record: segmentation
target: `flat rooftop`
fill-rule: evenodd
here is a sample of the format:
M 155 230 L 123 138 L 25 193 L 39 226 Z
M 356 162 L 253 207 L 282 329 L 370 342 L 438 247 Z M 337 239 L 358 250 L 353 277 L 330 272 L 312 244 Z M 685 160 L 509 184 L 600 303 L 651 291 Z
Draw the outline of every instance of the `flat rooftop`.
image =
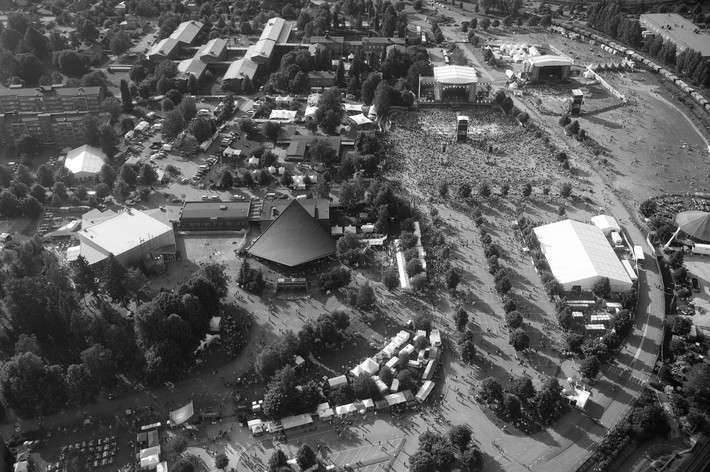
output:
M 710 56 L 710 35 L 701 31 L 695 32 L 699 28 L 694 24 L 680 15 L 673 13 L 655 13 L 651 14 L 641 14 L 640 21 L 642 25 L 653 30 L 656 29 L 662 30 L 662 34 L 671 39 L 679 46 L 683 48 L 689 48 L 699 52 L 704 57 Z
M 89 240 L 103 248 L 104 250 L 117 256 L 143 243 L 173 231 L 173 227 L 140 211 L 131 210 L 122 212 L 79 231 L 80 237 Z
M 251 202 L 210 202 L 196 201 L 194 202 L 185 202 L 180 211 L 180 220 L 187 219 L 214 219 L 225 218 L 236 219 L 240 218 L 248 220 Z

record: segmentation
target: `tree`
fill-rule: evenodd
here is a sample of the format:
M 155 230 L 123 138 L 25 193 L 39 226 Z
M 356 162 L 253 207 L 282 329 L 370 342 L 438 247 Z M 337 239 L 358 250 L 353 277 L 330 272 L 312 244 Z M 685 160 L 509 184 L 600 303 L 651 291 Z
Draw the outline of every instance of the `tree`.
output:
M 109 187 L 113 187 L 116 177 L 116 172 L 110 164 L 104 163 L 101 168 L 98 175 L 98 179 L 101 183 L 105 184 Z
M 470 363 L 475 360 L 476 352 L 476 347 L 474 342 L 471 336 L 467 336 L 461 344 L 460 348 L 460 352 L 461 358 L 465 361 Z
M 503 403 L 502 407 L 506 414 L 514 420 L 517 420 L 521 415 L 521 402 L 519 398 L 514 394 L 506 393 L 503 399 Z
M 87 367 L 83 365 L 72 364 L 68 367 L 65 379 L 67 395 L 72 402 L 81 405 L 94 400 L 99 391 L 99 387 L 92 377 Z
M 123 164 L 119 170 L 120 179 L 131 187 L 137 183 L 138 176 L 133 167 L 128 164 Z
M 285 468 L 289 468 L 288 462 L 288 458 L 285 454 L 282 449 L 276 448 L 268 460 L 268 468 L 269 472 L 281 472 Z
M 702 362 L 693 366 L 687 375 L 687 379 L 685 383 L 685 387 L 694 397 L 698 401 L 706 402 L 710 397 L 710 365 Z
M 670 329 L 672 334 L 680 336 L 685 336 L 689 334 L 691 330 L 693 322 L 691 318 L 678 315 L 676 315 L 670 323 Z
M 327 291 L 335 290 L 347 286 L 351 281 L 351 272 L 347 269 L 343 267 L 338 267 L 319 275 L 318 282 L 322 290 Z
M 39 80 L 45 72 L 45 67 L 38 57 L 33 54 L 22 54 L 18 56 L 19 62 L 19 69 L 18 74 L 23 81 L 28 85 L 37 85 Z
M 512 109 L 513 109 L 514 105 L 513 99 L 509 96 L 506 96 L 500 104 L 501 107 L 506 114 L 509 114 Z
M 655 436 L 664 436 L 669 432 L 670 428 L 665 418 L 665 413 L 662 407 L 658 404 L 654 404 L 646 405 L 642 408 L 636 408 L 632 410 L 631 418 L 632 430 L 635 436 L 642 440 L 651 438 Z
M 98 285 L 96 281 L 96 275 L 91 267 L 85 257 L 79 255 L 73 268 L 73 280 L 77 291 L 82 297 L 89 293 L 96 294 L 98 291 Z
M 175 139 L 181 131 L 185 128 L 186 120 L 183 114 L 183 108 L 177 108 L 167 113 L 163 121 L 161 132 L 164 138 L 168 140 Z
M 372 72 L 363 83 L 361 90 L 361 97 L 363 101 L 366 105 L 371 105 L 375 95 L 375 91 L 382 79 L 381 73 L 376 72 Z
M 262 133 L 271 141 L 276 142 L 282 126 L 278 123 L 270 121 L 266 121 L 262 126 Z
M 47 58 L 49 55 L 49 48 L 48 39 L 34 27 L 31 26 L 26 29 L 24 36 L 24 43 L 28 50 L 39 58 Z
M 560 189 L 560 194 L 563 198 L 567 198 L 571 196 L 572 192 L 572 185 L 569 183 L 563 183 Z
M 481 451 L 475 446 L 469 448 L 462 454 L 461 458 L 461 462 L 467 472 L 480 472 L 482 469 L 483 460 Z
M 490 186 L 487 182 L 482 182 L 479 186 L 478 193 L 481 197 L 486 198 L 490 197 L 490 196 L 492 192 Z
M 58 66 L 59 70 L 66 75 L 73 77 L 80 77 L 85 74 L 89 66 L 88 58 L 83 53 L 78 53 L 72 50 L 64 50 L 53 54 L 53 63 Z
M 506 324 L 510 327 L 514 329 L 520 328 L 523 322 L 523 318 L 520 312 L 514 310 L 510 312 L 505 315 Z
M 132 46 L 132 42 L 131 37 L 128 32 L 123 30 L 119 30 L 118 32 L 114 34 L 109 43 L 110 48 L 114 55 L 120 55 L 124 53 L 129 50 Z
M 20 206 L 19 201 L 14 194 L 7 190 L 3 190 L 0 194 L 0 214 L 4 217 L 13 217 L 18 215 L 20 211 Z
M 451 291 L 455 290 L 458 286 L 462 279 L 460 272 L 456 267 L 451 267 L 445 272 L 445 277 L 447 288 Z
M 103 112 L 110 114 L 111 123 L 115 123 L 120 115 L 122 111 L 122 105 L 120 100 L 114 97 L 108 97 L 103 100 L 101 107 Z
M 599 359 L 595 356 L 586 357 L 581 363 L 579 371 L 583 377 L 590 379 L 594 379 L 599 372 L 600 368 L 600 364 Z
M 138 179 L 142 185 L 149 186 L 153 185 L 157 180 L 157 174 L 153 168 L 150 164 L 146 163 L 141 167 L 139 172 Z
M 226 454 L 222 453 L 219 453 L 215 458 L 215 466 L 217 469 L 224 470 L 229 464 L 229 459 Z
M 556 378 L 548 377 L 543 383 L 540 390 L 537 393 L 534 401 L 538 414 L 543 421 L 548 424 L 561 412 L 564 407 L 566 400 L 561 393 L 563 389 Z
M 468 324 L 469 318 L 468 312 L 462 307 L 459 307 L 456 311 L 454 315 L 454 321 L 458 331 L 463 332 L 465 331 Z
M 118 302 L 125 305 L 128 300 L 130 295 L 127 291 L 126 286 L 127 272 L 124 266 L 110 253 L 107 259 L 107 275 L 104 287 L 105 292 L 109 295 L 114 302 Z
M 565 132 L 569 135 L 576 135 L 579 133 L 580 127 L 578 120 L 573 120 L 571 123 L 566 126 L 565 127 Z
M 532 193 L 532 185 L 529 183 L 525 183 L 523 186 L 522 191 L 522 195 L 525 197 L 529 197 Z
M 498 380 L 492 377 L 488 377 L 481 382 L 480 387 L 480 394 L 483 399 L 488 402 L 501 402 L 503 398 L 503 390 L 501 385 Z
M 380 398 L 381 395 L 377 384 L 371 375 L 361 374 L 353 379 L 352 382 L 353 393 L 356 399 Z
M 513 346 L 516 351 L 521 351 L 526 350 L 529 346 L 529 337 L 527 333 L 522 329 L 518 328 L 511 332 L 509 336 L 509 343 Z
M 314 162 L 319 162 L 328 165 L 332 165 L 338 163 L 338 156 L 336 151 L 327 139 L 322 139 L 320 140 L 315 140 L 310 143 L 309 150 L 309 157 Z
M 484 18 L 479 21 L 479 23 L 480 27 L 484 30 L 488 30 L 491 26 L 491 20 L 487 18 Z
M 399 275 L 398 271 L 393 267 L 391 267 L 385 271 L 382 276 L 382 281 L 386 288 L 391 291 L 395 290 L 399 285 Z
M 13 28 L 7 27 L 0 34 L 0 40 L 5 50 L 14 52 L 17 48 L 19 44 L 22 39 L 22 35 L 17 31 Z
M 413 454 L 409 457 L 409 472 L 436 472 L 438 469 L 434 458 L 431 453 L 422 450 L 418 450 Z
M 472 439 L 472 431 L 469 425 L 455 425 L 449 430 L 448 434 L 448 438 L 452 445 L 462 451 L 466 450 L 470 443 Z
M 204 117 L 197 117 L 192 123 L 191 127 L 191 131 L 198 143 L 201 143 L 208 140 L 213 134 L 212 124 L 211 120 Z
M 220 181 L 220 187 L 224 189 L 231 189 L 234 184 L 234 178 L 230 171 L 226 169 L 225 169 L 221 176 Z
M 536 391 L 531 379 L 528 377 L 524 376 L 515 378 L 511 383 L 509 387 L 509 391 L 520 399 L 524 402 L 528 402 L 532 400 L 536 395 Z
M 336 247 L 336 254 L 339 259 L 348 265 L 355 265 L 363 260 L 363 250 L 366 248 L 363 242 L 353 234 L 347 234 L 338 240 Z
M 20 200 L 20 207 L 23 214 L 28 217 L 32 218 L 36 218 L 42 213 L 43 207 L 41 203 L 33 196 L 28 196 Z
M 319 98 L 315 116 L 316 120 L 326 133 L 333 134 L 341 123 L 343 112 L 340 94 L 337 89 L 329 89 L 322 94 Z
M 42 145 L 40 141 L 34 137 L 30 136 L 26 134 L 22 134 L 15 142 L 15 147 L 18 155 L 25 154 L 34 156 L 40 153 L 42 149 Z
M 315 453 L 309 445 L 304 443 L 299 448 L 296 453 L 296 462 L 300 469 L 303 470 L 307 469 L 313 466 L 317 463 L 317 458 Z
M 547 27 L 551 26 L 552 22 L 552 19 L 550 14 L 544 14 L 546 15 L 542 15 L 540 19 L 539 24 L 541 27 Z
M 369 284 L 367 281 L 359 288 L 357 298 L 357 304 L 358 308 L 368 310 L 374 307 L 376 302 L 376 298 L 374 290 Z
M 606 277 L 602 277 L 599 281 L 595 283 L 592 290 L 595 295 L 601 298 L 609 298 L 611 295 L 611 288 L 609 279 Z
M 14 356 L 0 367 L 0 391 L 7 406 L 16 409 L 20 417 L 29 418 L 38 415 L 46 415 L 54 413 L 63 405 L 67 398 L 65 391 L 62 370 L 58 365 L 48 366 L 43 359 L 30 352 L 26 352 Z
M 182 455 L 187 449 L 189 444 L 188 437 L 183 434 L 176 434 L 170 442 L 168 447 L 171 452 L 176 455 Z
M 462 184 L 458 187 L 458 189 L 457 194 L 460 199 L 464 199 L 464 200 L 470 197 L 472 192 L 472 187 L 470 183 L 466 182 Z

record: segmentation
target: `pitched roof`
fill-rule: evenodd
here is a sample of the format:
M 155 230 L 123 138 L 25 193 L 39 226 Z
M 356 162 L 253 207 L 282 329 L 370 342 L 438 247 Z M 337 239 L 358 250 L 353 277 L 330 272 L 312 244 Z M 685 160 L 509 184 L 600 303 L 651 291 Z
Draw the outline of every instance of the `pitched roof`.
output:
M 288 205 L 266 230 L 257 238 L 249 249 L 249 254 L 291 267 L 313 261 L 334 254 L 336 250 L 335 243 L 328 232 L 309 214 L 297 200 L 292 200 Z
M 559 222 L 538 227 L 534 229 L 542 250 L 546 257 L 552 272 L 562 285 L 572 285 L 580 281 L 596 277 L 608 277 L 613 285 L 630 287 L 631 280 L 619 259 L 604 235 L 601 229 L 595 226 L 567 219 Z
M 73 173 L 76 174 L 83 172 L 97 174 L 101 168 L 107 161 L 106 157 L 102 150 L 88 145 L 83 145 L 68 152 L 64 164 L 67 169 Z
M 186 44 L 190 44 L 193 42 L 204 26 L 204 24 L 200 22 L 194 21 L 187 21 L 180 24 L 176 29 L 169 37 Z

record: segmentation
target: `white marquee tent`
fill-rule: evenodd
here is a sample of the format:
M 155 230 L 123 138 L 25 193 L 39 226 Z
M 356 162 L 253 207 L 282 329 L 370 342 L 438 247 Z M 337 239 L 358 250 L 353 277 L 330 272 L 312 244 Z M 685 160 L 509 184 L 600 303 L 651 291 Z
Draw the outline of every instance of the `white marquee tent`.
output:
M 538 227 L 534 229 L 543 253 L 546 257 L 552 272 L 566 290 L 571 290 L 573 286 L 580 286 L 582 290 L 591 290 L 596 282 L 605 277 L 609 279 L 612 291 L 617 292 L 625 291 L 631 288 L 632 282 L 618 257 L 614 252 L 601 229 L 595 226 L 570 220 L 566 220 Z
M 606 215 L 598 215 L 591 218 L 592 223 L 596 226 L 600 228 L 604 233 L 604 234 L 608 234 L 613 231 L 620 232 L 620 227 L 617 221 L 612 216 Z

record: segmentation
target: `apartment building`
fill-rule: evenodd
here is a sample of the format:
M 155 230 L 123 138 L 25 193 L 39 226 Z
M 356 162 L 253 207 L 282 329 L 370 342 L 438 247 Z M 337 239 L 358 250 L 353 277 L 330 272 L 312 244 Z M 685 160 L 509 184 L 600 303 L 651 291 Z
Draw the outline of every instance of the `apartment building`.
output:
M 40 113 L 91 112 L 98 112 L 104 96 L 100 87 L 66 88 L 50 86 L 41 86 L 36 88 L 0 88 L 0 113 L 29 113 L 33 114 Z

